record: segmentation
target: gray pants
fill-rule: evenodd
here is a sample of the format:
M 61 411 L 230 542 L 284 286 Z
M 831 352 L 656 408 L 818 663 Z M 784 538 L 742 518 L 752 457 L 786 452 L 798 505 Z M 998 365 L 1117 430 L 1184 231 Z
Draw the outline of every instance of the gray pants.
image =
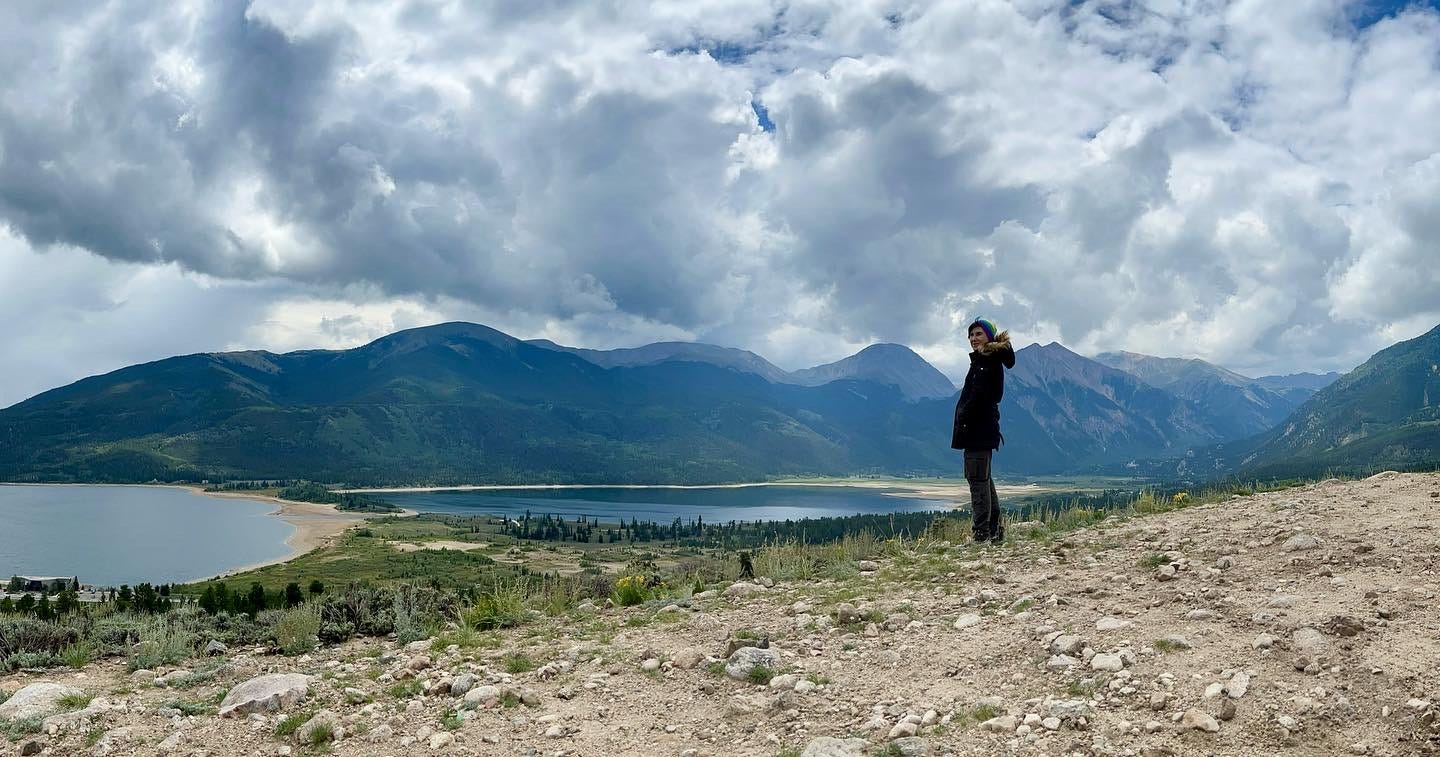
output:
M 974 450 L 966 449 L 964 453 L 964 473 L 970 488 L 972 511 L 972 529 L 973 537 L 976 541 L 1003 540 L 1004 531 L 999 500 L 991 474 L 992 450 Z

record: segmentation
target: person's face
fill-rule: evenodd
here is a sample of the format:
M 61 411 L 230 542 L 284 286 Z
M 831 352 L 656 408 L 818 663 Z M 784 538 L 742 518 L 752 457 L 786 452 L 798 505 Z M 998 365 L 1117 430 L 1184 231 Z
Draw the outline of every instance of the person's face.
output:
M 989 341 L 983 329 L 978 326 L 974 326 L 969 331 L 968 338 L 972 350 L 977 350 Z

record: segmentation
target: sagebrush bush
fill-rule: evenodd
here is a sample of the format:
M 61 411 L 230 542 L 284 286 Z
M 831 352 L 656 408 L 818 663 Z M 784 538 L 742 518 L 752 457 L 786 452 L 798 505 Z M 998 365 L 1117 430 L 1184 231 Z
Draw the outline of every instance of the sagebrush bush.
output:
M 273 638 L 283 654 L 293 656 L 308 653 L 316 647 L 321 626 L 320 614 L 318 608 L 303 604 L 286 610 L 274 611 L 270 617 Z
M 0 670 L 42 669 L 59 667 L 65 664 L 63 659 L 54 653 L 46 652 L 20 652 L 4 658 L 3 663 L 0 663 Z
M 490 630 L 521 625 L 525 622 L 527 593 L 525 584 L 520 579 L 512 581 L 497 580 L 489 589 L 477 594 L 472 604 L 462 612 L 461 617 L 463 623 L 473 628 L 484 630 Z
M 81 637 L 77 630 L 67 625 L 30 618 L 19 618 L 0 616 L 0 659 L 23 653 L 42 653 L 56 655 L 62 650 L 78 641 Z
M 170 618 L 166 616 L 154 616 L 148 620 L 140 633 L 140 639 L 131 647 L 127 664 L 127 670 L 152 669 L 165 665 L 177 664 L 192 656 L 195 650 L 195 634 L 181 618 Z

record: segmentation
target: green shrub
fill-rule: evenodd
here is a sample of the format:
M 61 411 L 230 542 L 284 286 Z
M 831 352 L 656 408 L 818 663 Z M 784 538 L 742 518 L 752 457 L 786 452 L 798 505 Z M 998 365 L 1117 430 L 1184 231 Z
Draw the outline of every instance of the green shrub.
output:
M 162 707 L 174 709 L 179 711 L 186 716 L 196 716 L 214 714 L 216 710 L 214 706 L 201 702 L 186 700 L 169 700 Z
M 66 712 L 84 709 L 90 703 L 92 696 L 88 694 L 80 693 L 82 694 L 68 694 L 63 696 L 57 700 L 57 705 L 61 710 Z
M 20 618 L 0 617 L 0 659 L 22 653 L 47 653 L 56 656 L 65 648 L 79 641 L 80 635 L 76 629 L 62 624 L 30 618 Z
M 392 685 L 386 692 L 394 699 L 406 699 L 418 695 L 422 689 L 420 682 L 414 679 L 409 679 Z
M 66 665 L 75 669 L 81 669 L 94 658 L 94 649 L 89 642 L 79 642 L 68 646 L 62 650 L 59 656 Z
M 321 626 L 319 609 L 308 605 L 299 605 L 286 610 L 275 612 L 272 628 L 272 636 L 283 654 L 291 657 L 311 652 L 316 646 Z
M 531 671 L 537 667 L 536 663 L 528 656 L 522 653 L 514 653 L 504 657 L 504 665 L 507 672 L 513 674 L 517 674 Z
M 131 648 L 126 668 L 132 672 L 139 669 L 153 669 L 166 665 L 177 664 L 189 658 L 194 652 L 195 636 L 188 628 L 167 622 L 167 618 L 162 616 L 151 619 L 141 631 L 139 640 Z
M 652 596 L 647 586 L 647 580 L 644 575 L 624 575 L 616 581 L 611 597 L 612 601 L 618 606 L 624 607 L 637 605 L 646 601 Z
M 464 624 L 480 630 L 491 630 L 522 625 L 527 619 L 526 607 L 526 591 L 523 583 L 518 580 L 509 582 L 498 580 L 491 588 L 479 593 L 470 607 L 464 610 L 461 617 Z
M 335 736 L 333 728 L 328 722 L 322 722 L 316 724 L 309 732 L 307 741 L 308 745 L 317 747 L 333 741 Z
M 287 739 L 292 735 L 303 725 L 311 719 L 313 712 L 296 712 L 286 716 L 277 724 L 274 730 L 275 737 L 282 739 Z
M 47 652 L 21 652 L 4 659 L 3 665 L 0 665 L 0 670 L 42 669 L 64 666 L 64 661 L 58 655 Z
M 756 665 L 750 669 L 747 675 L 747 680 L 755 684 L 761 685 L 768 684 L 775 675 L 775 671 L 763 665 Z
M 18 740 L 24 736 L 41 732 L 42 716 L 34 716 L 29 718 L 5 721 L 0 719 L 0 733 L 13 741 Z

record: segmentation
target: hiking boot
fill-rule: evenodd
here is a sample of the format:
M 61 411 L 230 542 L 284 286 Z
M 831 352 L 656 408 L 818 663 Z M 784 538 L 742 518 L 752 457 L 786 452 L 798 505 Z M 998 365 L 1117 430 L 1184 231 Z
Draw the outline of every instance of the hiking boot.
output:
M 990 543 L 995 545 L 999 545 L 1003 544 L 1004 538 L 1004 532 L 1005 531 L 1001 530 L 989 538 Z

